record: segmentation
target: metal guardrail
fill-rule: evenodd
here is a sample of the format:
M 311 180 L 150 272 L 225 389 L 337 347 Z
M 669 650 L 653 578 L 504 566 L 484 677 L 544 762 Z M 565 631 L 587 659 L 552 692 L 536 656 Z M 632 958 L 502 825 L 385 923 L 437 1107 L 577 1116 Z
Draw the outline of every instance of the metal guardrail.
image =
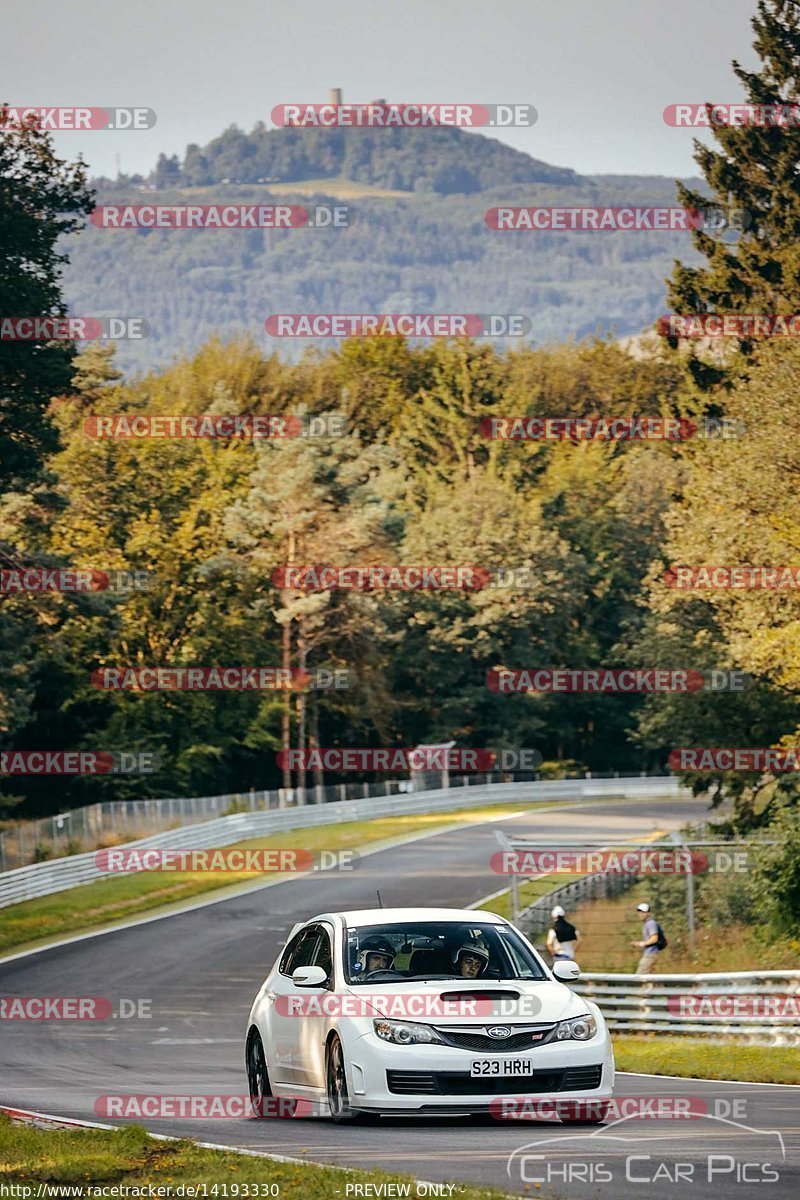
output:
M 800 970 L 780 971 L 690 974 L 655 974 L 647 975 L 587 973 L 569 987 L 577 993 L 590 999 L 599 1006 L 612 1032 L 687 1035 L 733 1036 L 755 1043 L 785 1046 L 800 1044 Z
M 87 851 L 102 844 L 106 838 L 139 839 L 171 829 L 245 811 L 257 811 L 369 798 L 376 796 L 386 797 L 450 787 L 541 780 L 540 772 L 506 771 L 497 769 L 484 773 L 448 776 L 446 771 L 411 771 L 410 778 L 382 779 L 371 782 L 346 782 L 284 789 L 256 790 L 210 796 L 151 798 L 104 801 L 29 820 L 0 819 L 0 873 L 44 860 Z M 560 779 L 619 778 L 619 771 L 593 775 L 589 772 L 565 773 Z
M 239 813 L 157 834 L 125 844 L 128 848 L 210 849 L 288 830 L 368 819 L 383 816 L 454 810 L 505 801 L 532 803 L 568 798 L 636 796 L 673 797 L 680 795 L 681 787 L 677 777 L 636 777 L 626 778 L 547 781 L 482 785 L 414 793 L 392 797 L 375 797 L 290 809 Z M 110 877 L 95 864 L 96 851 L 30 865 L 0 874 L 0 908 Z

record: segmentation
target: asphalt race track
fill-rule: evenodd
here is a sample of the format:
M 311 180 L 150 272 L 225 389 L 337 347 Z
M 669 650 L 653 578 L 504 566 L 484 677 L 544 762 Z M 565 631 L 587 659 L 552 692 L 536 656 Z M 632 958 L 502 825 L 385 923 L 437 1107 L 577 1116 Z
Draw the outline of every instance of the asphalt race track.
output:
M 252 1000 L 292 923 L 321 911 L 375 906 L 375 888 L 380 887 L 384 905 L 469 905 L 503 884 L 488 867 L 496 827 L 540 837 L 542 844 L 567 833 L 616 842 L 677 826 L 708 811 L 698 802 L 651 801 L 582 805 L 580 820 L 552 810 L 445 833 L 365 856 L 352 873 L 323 873 L 296 879 L 179 914 L 55 947 L 0 964 L 0 994 L 7 996 L 100 996 L 151 1001 L 151 1020 L 3 1022 L 0 1055 L 0 1104 L 98 1122 L 94 1104 L 103 1094 L 241 1094 L 247 1091 L 243 1062 L 245 1022 Z M 628 1119 L 596 1129 L 536 1121 L 471 1123 L 463 1119 L 384 1119 L 376 1126 L 336 1126 L 323 1119 L 156 1120 L 143 1122 L 153 1131 L 345 1166 L 375 1166 L 432 1181 L 467 1181 L 540 1196 L 710 1197 L 724 1190 L 728 1199 L 800 1196 L 800 1089 L 619 1075 L 617 1094 L 705 1097 L 711 1116 L 687 1121 Z

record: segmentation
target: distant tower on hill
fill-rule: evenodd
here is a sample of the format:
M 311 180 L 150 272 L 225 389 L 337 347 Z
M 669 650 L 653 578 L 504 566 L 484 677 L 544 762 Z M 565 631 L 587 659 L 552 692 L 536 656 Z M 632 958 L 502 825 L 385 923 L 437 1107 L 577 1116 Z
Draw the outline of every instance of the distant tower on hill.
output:
M 340 106 L 343 102 L 343 93 L 341 88 L 332 88 L 329 92 L 329 104 L 336 106 Z

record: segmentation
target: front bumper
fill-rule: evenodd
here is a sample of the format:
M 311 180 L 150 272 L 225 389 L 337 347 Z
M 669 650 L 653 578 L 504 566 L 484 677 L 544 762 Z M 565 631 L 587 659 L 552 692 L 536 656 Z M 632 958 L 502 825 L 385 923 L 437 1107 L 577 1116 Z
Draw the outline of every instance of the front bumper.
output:
M 559 1100 L 600 1099 L 612 1096 L 614 1080 L 613 1054 L 608 1034 L 600 1034 L 588 1042 L 552 1043 L 524 1053 L 490 1054 L 437 1045 L 399 1046 L 384 1042 L 373 1034 L 366 1034 L 346 1048 L 348 1087 L 351 1105 L 355 1108 L 383 1112 L 501 1112 L 503 1096 L 540 1101 L 550 1098 Z M 531 1059 L 534 1064 L 534 1075 L 528 1076 L 470 1078 L 471 1060 L 480 1058 L 503 1059 Z

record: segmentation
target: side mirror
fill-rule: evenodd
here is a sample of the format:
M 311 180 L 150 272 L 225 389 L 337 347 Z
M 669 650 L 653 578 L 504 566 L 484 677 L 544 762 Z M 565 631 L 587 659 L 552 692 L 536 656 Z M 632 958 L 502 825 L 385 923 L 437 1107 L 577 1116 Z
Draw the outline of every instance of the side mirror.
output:
M 321 987 L 327 982 L 328 976 L 325 970 L 320 966 L 307 966 L 297 968 L 292 975 L 292 982 L 294 986 L 301 987 Z
M 572 960 L 558 960 L 553 966 L 552 971 L 554 978 L 563 983 L 568 983 L 577 980 L 580 976 L 580 968 L 576 962 Z

